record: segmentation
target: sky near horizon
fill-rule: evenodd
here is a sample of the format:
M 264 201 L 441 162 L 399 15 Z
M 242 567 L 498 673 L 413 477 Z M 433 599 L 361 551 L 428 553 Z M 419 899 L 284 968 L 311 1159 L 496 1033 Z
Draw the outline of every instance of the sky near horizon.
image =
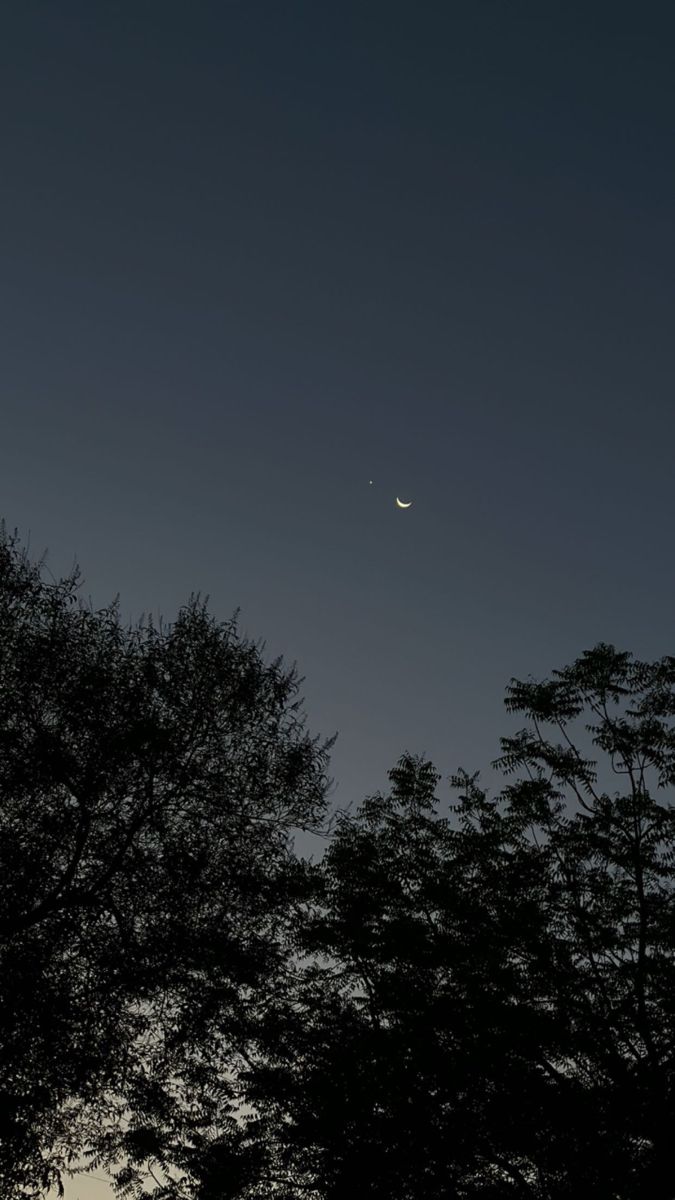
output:
M 58 575 L 79 560 L 87 595 L 100 607 L 119 592 L 125 621 L 149 611 L 170 621 L 193 590 L 210 596 L 210 609 L 225 620 L 240 606 L 242 629 L 300 669 L 310 729 L 339 737 L 332 756 L 333 802 L 343 807 L 386 785 L 386 773 L 404 750 L 428 754 L 445 778 L 458 767 L 485 770 L 514 722 L 502 710 L 509 677 L 544 676 L 602 639 L 647 659 L 673 653 L 673 448 L 675 444 L 675 18 L 669 4 L 460 1 L 417 5 L 381 0 L 204 0 L 199 5 L 21 0 L 0 16 L 2 435 L 0 439 L 0 515 Z M 96 1183 L 70 1187 L 69 1200 L 100 1200 Z

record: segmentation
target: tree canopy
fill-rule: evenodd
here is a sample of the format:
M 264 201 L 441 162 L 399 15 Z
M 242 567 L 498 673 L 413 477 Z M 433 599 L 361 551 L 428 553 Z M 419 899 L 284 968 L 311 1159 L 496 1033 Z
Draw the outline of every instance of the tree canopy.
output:
M 297 676 L 237 634 L 236 620 L 219 625 L 194 596 L 171 626 L 122 628 L 116 604 L 96 612 L 77 600 L 78 575 L 50 583 L 3 532 L 0 548 L 0 1191 L 9 1198 L 37 1196 L 80 1156 L 115 1169 L 120 1195 L 167 1200 L 341 1200 L 352 1192 L 378 1200 L 535 1200 L 671 1198 L 669 1137 L 675 1114 L 675 816 L 669 796 L 675 777 L 675 657 L 647 664 L 602 643 L 544 681 L 511 680 L 505 705 L 524 725 L 502 740 L 503 787 L 490 796 L 475 773 L 453 775 L 451 803 L 440 800 L 434 764 L 406 753 L 390 773 L 390 789 L 339 815 L 321 862 L 311 864 L 293 854 L 292 830 L 325 821 L 328 745 L 308 735 L 299 706 Z
M 624 1200 L 645 1196 L 672 1197 L 670 1132 L 674 1116 L 675 931 L 674 920 L 675 817 L 666 792 L 675 777 L 675 658 L 647 665 L 602 644 L 543 683 L 512 681 L 506 707 L 527 719 L 527 728 L 503 740 L 500 767 L 514 777 L 493 799 L 464 771 L 452 778 L 459 799 L 441 816 L 436 793 L 438 777 L 430 763 L 406 755 L 391 774 L 391 791 L 368 799 L 355 815 L 343 815 L 316 877 L 315 901 L 298 937 L 307 958 L 295 981 L 294 998 L 264 1044 L 249 1088 L 288 1195 L 335 1200 L 351 1191 L 383 1200 L 508 1197 L 556 1200 L 582 1195 Z M 573 730 L 582 719 L 618 788 L 612 795 L 598 785 L 595 762 L 578 747 Z M 216 1179 L 202 1196 L 225 1196 Z M 246 1196 L 280 1194 L 263 1188 Z
M 194 595 L 172 625 L 121 627 L 117 602 L 96 612 L 78 599 L 79 573 L 51 582 L 3 528 L 0 538 L 0 1192 L 6 1197 L 38 1195 L 87 1147 L 97 1162 L 145 1152 L 159 1160 L 172 1135 L 234 1103 L 230 1068 L 240 1022 L 252 995 L 264 994 L 286 954 L 284 930 L 295 893 L 304 886 L 291 852 L 292 831 L 324 820 L 328 745 L 306 733 L 295 671 L 264 661 L 261 648 L 239 636 L 235 620 L 218 624 Z

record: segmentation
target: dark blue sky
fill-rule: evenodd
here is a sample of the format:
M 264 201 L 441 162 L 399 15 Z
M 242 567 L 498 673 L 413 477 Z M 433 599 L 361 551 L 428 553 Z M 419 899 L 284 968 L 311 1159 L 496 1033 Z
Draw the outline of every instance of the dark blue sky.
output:
M 150 610 L 171 620 L 192 589 L 211 594 L 211 610 L 224 618 L 241 605 L 243 628 L 300 666 L 312 729 L 340 735 L 333 758 L 337 803 L 346 804 L 385 784 L 387 770 L 405 749 L 430 753 L 441 772 L 487 766 L 508 728 L 502 697 L 510 675 L 544 675 L 602 639 L 650 658 L 673 652 L 673 462 L 675 443 L 675 27 L 670 4 L 463 2 L 417 4 L 360 0 L 269 0 L 106 3 L 21 0 L 0 17 L 1 343 L 0 513 L 58 573 L 77 557 L 96 605 L 120 592 L 125 620 Z M 393 507 L 396 493 L 415 502 L 405 514 Z

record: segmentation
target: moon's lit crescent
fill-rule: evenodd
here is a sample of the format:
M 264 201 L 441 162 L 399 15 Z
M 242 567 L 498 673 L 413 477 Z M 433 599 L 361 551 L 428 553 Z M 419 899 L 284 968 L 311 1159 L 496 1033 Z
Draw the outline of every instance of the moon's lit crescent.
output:
M 396 496 L 396 504 L 399 508 L 406 509 L 410 507 L 413 501 L 407 502 L 403 502 Z

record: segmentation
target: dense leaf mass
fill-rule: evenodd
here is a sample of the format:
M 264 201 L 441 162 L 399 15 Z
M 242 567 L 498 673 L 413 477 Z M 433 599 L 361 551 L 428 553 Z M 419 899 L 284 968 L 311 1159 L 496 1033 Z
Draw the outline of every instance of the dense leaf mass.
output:
M 148 621 L 133 629 L 121 628 L 116 604 L 97 612 L 77 601 L 78 573 L 51 583 L 3 531 L 0 540 L 0 1193 L 5 1197 L 36 1194 L 73 1158 L 95 1142 L 97 1158 L 119 1154 L 123 1131 L 135 1155 L 165 1146 L 169 1132 L 205 1115 L 199 1098 L 217 1067 L 220 1080 L 210 1098 L 230 1102 L 225 1072 L 240 1012 L 284 957 L 282 934 L 297 885 L 289 837 L 294 826 L 314 826 L 324 811 L 327 750 L 305 732 L 294 673 L 264 662 L 259 648 L 239 637 L 235 621 L 218 625 L 194 596 L 168 629 Z M 220 1041 L 203 1066 L 217 1020 Z
M 670 1175 L 675 1043 L 674 816 L 666 792 L 675 774 L 675 658 L 647 665 L 602 644 L 545 683 L 512 682 L 506 707 L 527 717 L 528 727 L 503 740 L 501 766 L 516 777 L 493 799 L 465 772 L 452 779 L 459 798 L 442 817 L 436 797 L 437 776 L 430 763 L 406 755 L 391 773 L 391 793 L 366 800 L 356 815 L 343 815 L 315 878 L 315 897 L 297 938 L 305 956 L 282 1027 L 260 1046 L 260 1066 L 252 1075 L 249 1096 L 265 1116 L 268 1147 L 275 1141 L 287 1195 L 336 1200 L 352 1192 L 386 1200 L 507 1197 L 559 1200 L 585 1195 L 615 1200 L 675 1195 Z M 611 794 L 597 785 L 599 770 L 589 747 L 579 750 L 573 735 L 579 719 L 587 724 L 579 736 L 604 754 L 606 774 L 620 786 Z M 215 1178 L 200 1196 L 227 1195 Z M 271 1186 L 246 1196 L 277 1194 Z
M 502 741 L 503 788 L 489 797 L 476 773 L 453 776 L 454 802 L 442 809 L 433 764 L 406 753 L 390 774 L 390 791 L 368 798 L 356 812 L 340 812 L 318 864 L 293 856 L 290 835 L 296 826 L 317 827 L 325 814 L 327 748 L 306 735 L 296 696 L 298 680 L 237 635 L 236 624 L 217 625 L 194 598 L 170 628 L 121 629 L 115 606 L 96 613 L 76 604 L 76 578 L 49 584 L 5 536 L 0 553 L 0 1193 L 6 1197 L 37 1196 L 80 1158 L 114 1171 L 120 1196 L 163 1200 L 341 1200 L 353 1194 L 379 1200 L 639 1200 L 673 1200 L 670 1139 L 675 1117 L 675 818 L 668 794 L 675 778 L 675 658 L 648 664 L 601 644 L 545 681 L 511 681 L 506 708 L 526 723 Z

